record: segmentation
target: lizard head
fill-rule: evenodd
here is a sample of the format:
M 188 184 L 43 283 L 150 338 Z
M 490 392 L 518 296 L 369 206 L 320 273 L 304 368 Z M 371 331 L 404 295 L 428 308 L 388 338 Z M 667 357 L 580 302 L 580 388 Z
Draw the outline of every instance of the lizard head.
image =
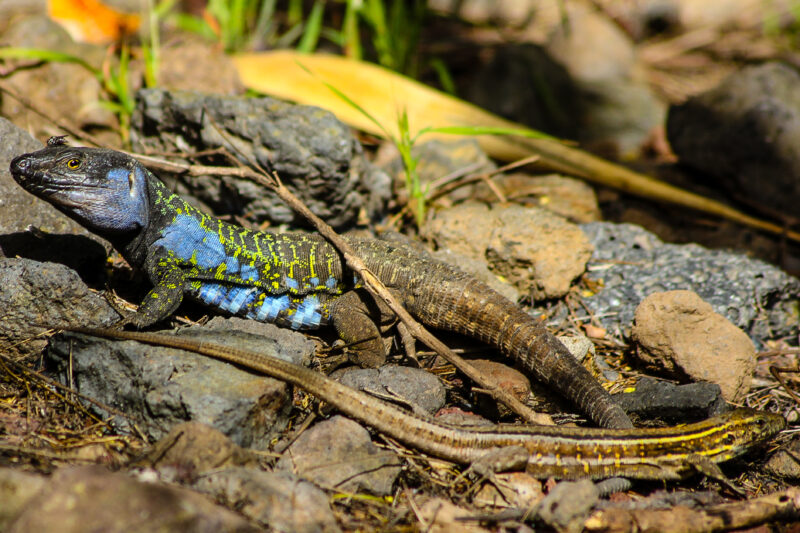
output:
M 111 236 L 137 231 L 147 226 L 149 215 L 147 172 L 136 160 L 122 153 L 104 149 L 67 147 L 61 138 L 55 137 L 50 139 L 46 148 L 38 151 L 21 155 L 13 159 L 10 166 L 11 173 L 16 182 L 29 192 L 47 201 L 64 213 L 89 229 L 104 236 Z

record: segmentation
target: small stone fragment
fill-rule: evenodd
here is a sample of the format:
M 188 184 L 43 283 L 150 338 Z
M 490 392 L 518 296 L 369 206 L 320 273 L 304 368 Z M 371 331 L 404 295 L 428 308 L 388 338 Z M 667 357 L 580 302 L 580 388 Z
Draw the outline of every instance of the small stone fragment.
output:
M 173 427 L 169 434 L 158 441 L 147 451 L 144 458 L 137 462 L 147 464 L 163 472 L 166 469 L 173 469 L 179 473 L 185 473 L 189 475 L 199 475 L 205 472 L 229 466 L 240 465 L 253 462 L 254 458 L 219 431 L 205 424 L 197 422 L 186 422 Z
M 599 498 L 599 493 L 595 484 L 590 480 L 581 480 L 576 482 L 564 481 L 557 484 L 540 503 L 538 510 L 538 517 L 558 531 L 568 533 L 578 533 L 583 530 L 583 525 L 590 512 Z
M 443 423 L 455 426 L 493 426 L 495 423 L 479 415 L 469 412 L 464 411 L 456 407 L 449 407 L 441 410 L 435 416 L 436 420 Z
M 524 403 L 527 399 L 531 392 L 530 380 L 519 371 L 505 364 L 496 361 L 483 359 L 473 359 L 469 361 L 472 366 L 495 382 L 503 390 Z M 490 417 L 504 417 L 510 414 L 509 409 L 486 394 L 481 394 L 479 398 L 482 411 L 488 412 Z
M 254 468 L 232 467 L 204 475 L 192 486 L 196 489 L 210 495 L 271 531 L 282 531 L 296 533 L 335 533 L 340 531 L 330 507 L 326 494 L 310 483 L 302 480 L 287 472 L 266 472 Z
M 300 435 L 284 453 L 283 457 L 278 461 L 276 468 L 289 471 L 322 487 L 353 493 L 366 492 L 378 495 L 391 494 L 393 483 L 400 471 L 401 462 L 393 452 L 379 448 L 373 444 L 366 429 L 355 422 L 342 416 L 337 416 L 317 424 Z
M 465 509 L 461 508 L 442 498 L 432 498 L 426 502 L 421 508 L 418 517 L 421 522 L 419 527 L 430 533 L 485 533 L 489 531 L 477 525 L 477 521 L 467 520 L 474 517 L 474 513 Z
M 776 451 L 769 459 L 763 467 L 769 473 L 782 479 L 795 481 L 800 479 L 800 440 L 796 435 L 791 441 Z
M 525 509 L 530 508 L 544 498 L 541 481 L 524 472 L 506 472 L 495 474 L 496 483 L 484 483 L 473 499 L 473 503 L 480 507 L 501 508 L 512 507 Z M 498 485 L 502 486 L 502 490 L 498 489 Z
M 474 359 L 469 362 L 481 372 L 487 375 L 495 381 L 502 389 L 511 394 L 521 401 L 525 401 L 530 393 L 530 380 L 523 374 L 517 370 L 497 361 L 481 359 Z
M 582 361 L 589 355 L 595 356 L 595 347 L 591 340 L 585 336 L 557 336 L 558 339 L 578 361 Z
M 631 337 L 637 344 L 636 356 L 646 365 L 682 379 L 700 380 L 718 384 L 725 399 L 732 402 L 739 401 L 749 390 L 751 377 L 755 368 L 755 347 L 747 335 L 716 312 L 695 293 L 688 291 L 670 291 L 649 295 L 637 308 Z

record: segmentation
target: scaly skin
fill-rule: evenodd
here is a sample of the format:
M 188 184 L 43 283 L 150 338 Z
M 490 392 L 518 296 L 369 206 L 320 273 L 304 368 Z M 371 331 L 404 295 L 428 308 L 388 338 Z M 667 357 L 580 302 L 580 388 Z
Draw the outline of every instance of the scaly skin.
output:
M 379 325 L 387 319 L 382 309 L 359 284 L 353 273 L 346 269 L 338 252 L 319 235 L 255 232 L 219 220 L 201 212 L 167 189 L 157 178 L 129 156 L 112 150 L 67 147 L 58 139 L 51 141 L 46 149 L 16 157 L 11 164 L 12 176 L 21 186 L 112 243 L 133 267 L 144 269 L 154 286 L 130 321 L 141 329 L 172 315 L 186 294 L 213 308 L 236 315 L 298 329 L 313 329 L 331 323 L 346 342 L 353 343 L 357 361 L 366 366 L 378 366 L 385 358 Z M 633 427 L 627 416 L 602 387 L 541 324 L 485 284 L 451 266 L 418 254 L 407 247 L 378 240 L 347 238 L 369 268 L 395 294 L 411 314 L 426 325 L 464 334 L 496 346 L 502 353 L 520 362 L 530 373 L 573 402 L 601 426 L 623 428 Z
M 333 406 L 341 412 L 417 449 L 458 463 L 469 464 L 489 458 L 487 452 L 514 449 L 514 460 L 505 466 L 525 469 L 536 478 L 578 479 L 585 478 L 599 479 L 620 476 L 642 479 L 680 479 L 694 472 L 704 473 L 734 488 L 716 465 L 740 455 L 768 440 L 786 426 L 786 420 L 778 414 L 741 409 L 693 424 L 666 428 L 620 429 L 509 425 L 470 427 L 449 426 L 426 417 L 415 416 L 360 391 L 352 389 L 317 372 L 264 354 L 172 335 L 102 329 L 70 328 L 85 334 L 116 339 L 128 339 L 155 345 L 188 350 L 236 364 L 294 384 Z

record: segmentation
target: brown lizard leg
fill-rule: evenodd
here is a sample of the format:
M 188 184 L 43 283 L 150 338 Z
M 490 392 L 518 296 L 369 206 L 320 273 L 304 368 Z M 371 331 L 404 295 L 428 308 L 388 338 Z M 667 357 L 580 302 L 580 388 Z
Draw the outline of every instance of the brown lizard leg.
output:
M 378 304 L 372 296 L 364 289 L 357 289 L 348 292 L 338 297 L 331 303 L 330 314 L 333 325 L 341 339 L 350 345 L 351 354 L 351 360 L 361 366 L 374 368 L 383 364 L 386 359 L 387 352 L 382 333 L 383 326 L 393 324 L 393 317 L 384 304 Z M 374 317 L 379 317 L 380 322 L 376 323 Z

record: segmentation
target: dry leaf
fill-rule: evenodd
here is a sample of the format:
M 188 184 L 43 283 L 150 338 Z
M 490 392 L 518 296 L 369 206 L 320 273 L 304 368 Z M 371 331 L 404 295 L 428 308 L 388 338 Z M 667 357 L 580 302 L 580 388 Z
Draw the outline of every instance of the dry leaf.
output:
M 398 136 L 398 118 L 403 111 L 407 112 L 411 136 L 425 127 L 464 126 L 525 129 L 525 127 L 505 120 L 478 107 L 430 88 L 415 81 L 378 66 L 337 56 L 318 54 L 303 54 L 289 50 L 234 55 L 234 62 L 244 86 L 266 94 L 308 105 L 316 105 L 332 111 L 341 120 L 359 129 L 382 136 L 381 128 L 325 85 L 329 84 L 355 102 L 394 136 Z M 534 138 L 514 136 L 481 135 L 476 137 L 482 148 L 493 158 L 511 161 L 538 154 L 541 163 L 556 171 L 571 174 L 624 192 L 713 214 L 755 228 L 781 234 L 800 242 L 800 232 L 785 231 L 782 226 L 755 218 L 721 203 L 684 190 L 548 138 Z
M 48 15 L 65 29 L 75 41 L 96 44 L 104 44 L 119 40 L 122 36 L 136 32 L 140 24 L 140 17 L 135 14 L 124 14 L 96 0 L 48 0 Z

